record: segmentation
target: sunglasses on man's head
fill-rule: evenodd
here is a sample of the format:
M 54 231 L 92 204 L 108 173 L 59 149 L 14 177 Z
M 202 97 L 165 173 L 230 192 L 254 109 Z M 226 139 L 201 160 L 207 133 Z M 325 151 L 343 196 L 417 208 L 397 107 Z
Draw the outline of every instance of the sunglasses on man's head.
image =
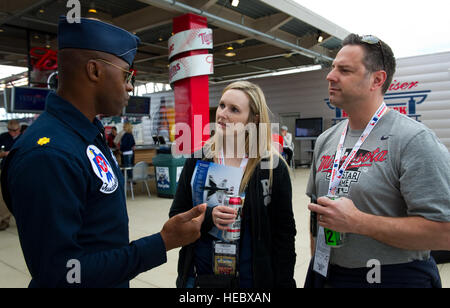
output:
M 378 45 L 381 51 L 383 67 L 383 70 L 386 70 L 385 62 L 384 57 L 385 59 L 384 53 L 383 46 L 382 48 L 381 40 L 375 36 L 371 35 L 364 35 L 361 37 L 361 41 L 367 44 L 372 45 Z
M 111 65 L 117 68 L 126 73 L 125 77 L 123 78 L 125 79 L 124 81 L 128 84 L 134 84 L 133 79 L 135 72 L 134 70 L 126 70 L 115 64 L 110 62 L 103 59 L 102 59 L 99 58 L 94 60 L 100 61 L 107 64 Z

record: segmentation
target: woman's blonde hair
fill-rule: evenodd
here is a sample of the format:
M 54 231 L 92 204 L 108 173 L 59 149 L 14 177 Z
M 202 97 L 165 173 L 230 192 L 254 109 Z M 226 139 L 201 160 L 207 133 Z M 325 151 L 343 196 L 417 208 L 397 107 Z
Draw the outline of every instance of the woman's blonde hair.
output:
M 133 131 L 133 127 L 131 123 L 130 122 L 126 122 L 125 124 L 124 122 L 123 129 L 126 133 L 131 133 L 131 135 Z
M 269 115 L 270 111 L 267 105 L 265 97 L 263 92 L 259 86 L 253 83 L 246 81 L 238 81 L 230 84 L 223 90 L 222 95 L 227 91 L 233 89 L 243 91 L 249 99 L 250 112 L 247 123 L 253 123 L 257 126 L 255 132 L 257 136 L 256 142 L 250 140 L 254 135 L 246 131 L 245 140 L 245 153 L 249 156 L 247 164 L 240 187 L 240 192 L 244 191 L 255 169 L 262 159 L 266 157 L 269 161 L 270 179 L 270 187 L 272 184 L 273 170 L 275 157 L 287 164 L 276 149 L 272 146 L 272 136 L 271 123 Z M 217 133 L 207 141 L 204 148 L 205 156 L 209 158 L 219 157 L 221 149 L 220 146 L 224 143 L 218 139 L 223 137 Z M 254 149 L 255 145 L 257 149 L 255 153 Z M 249 153 L 255 154 L 257 155 L 249 155 Z

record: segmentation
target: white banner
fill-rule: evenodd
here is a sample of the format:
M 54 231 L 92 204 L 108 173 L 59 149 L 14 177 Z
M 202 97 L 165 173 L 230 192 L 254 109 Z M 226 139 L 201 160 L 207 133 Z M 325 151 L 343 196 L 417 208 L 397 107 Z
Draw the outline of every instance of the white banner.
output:
M 201 54 L 182 58 L 177 60 L 170 63 L 169 70 L 169 83 L 173 83 L 179 80 L 190 77 L 196 76 L 214 74 L 213 59 L 213 54 Z
M 198 29 L 193 29 L 180 32 L 174 35 L 170 38 L 168 42 L 169 50 L 169 59 L 178 54 L 184 52 L 193 50 L 206 49 L 213 49 L 212 29 L 204 28 Z

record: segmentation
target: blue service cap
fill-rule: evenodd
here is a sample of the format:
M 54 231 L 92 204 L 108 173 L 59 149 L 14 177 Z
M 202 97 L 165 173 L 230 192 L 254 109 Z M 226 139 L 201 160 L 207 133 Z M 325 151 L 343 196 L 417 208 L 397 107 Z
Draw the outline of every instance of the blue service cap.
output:
M 116 56 L 124 60 L 131 66 L 137 51 L 137 47 L 140 42 L 139 38 L 131 33 L 123 29 L 113 25 L 97 20 L 85 18 L 80 18 L 80 23 L 68 23 L 66 16 L 61 16 L 59 20 L 58 33 L 58 49 L 72 48 L 94 50 L 108 53 Z

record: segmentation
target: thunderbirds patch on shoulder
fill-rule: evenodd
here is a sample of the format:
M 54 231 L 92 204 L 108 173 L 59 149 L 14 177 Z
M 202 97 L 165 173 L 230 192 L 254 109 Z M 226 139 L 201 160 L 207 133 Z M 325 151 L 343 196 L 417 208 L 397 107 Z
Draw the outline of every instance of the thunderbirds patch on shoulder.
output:
M 100 180 L 102 180 L 103 184 L 100 189 L 100 191 L 106 194 L 112 193 L 117 189 L 118 185 L 118 180 L 114 173 L 110 164 L 106 158 L 103 154 L 97 147 L 93 145 L 89 145 L 86 150 L 87 155 L 91 163 L 94 172 Z

